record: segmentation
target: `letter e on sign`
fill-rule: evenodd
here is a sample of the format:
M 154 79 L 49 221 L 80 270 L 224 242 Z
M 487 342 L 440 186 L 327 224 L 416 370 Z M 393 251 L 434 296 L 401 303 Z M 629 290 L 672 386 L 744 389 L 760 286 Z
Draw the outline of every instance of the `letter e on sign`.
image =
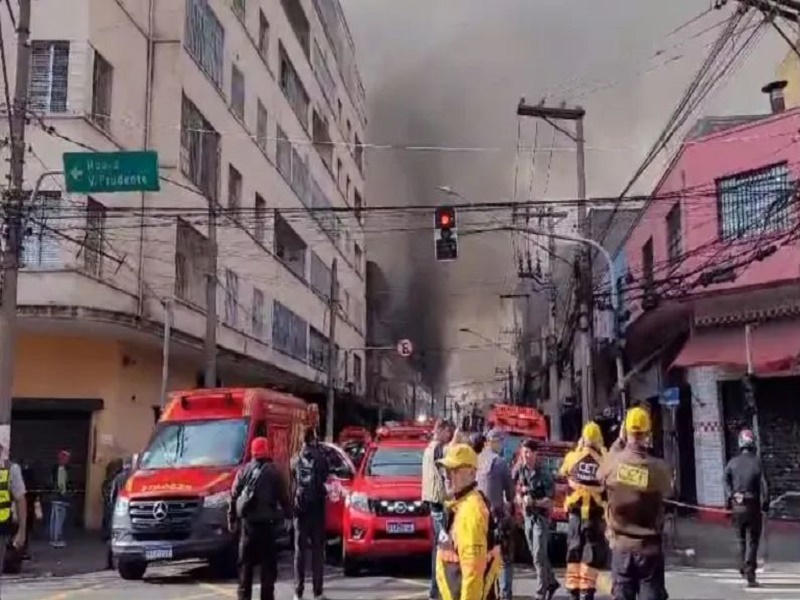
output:
M 407 358 L 411 356 L 413 352 L 413 345 L 411 341 L 407 339 L 403 339 L 398 341 L 396 347 L 397 353 L 402 357 Z

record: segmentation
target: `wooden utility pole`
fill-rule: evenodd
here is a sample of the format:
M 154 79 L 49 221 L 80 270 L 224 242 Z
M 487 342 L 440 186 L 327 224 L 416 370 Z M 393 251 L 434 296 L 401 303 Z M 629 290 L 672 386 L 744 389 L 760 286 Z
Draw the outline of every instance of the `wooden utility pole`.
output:
M 332 262 L 330 293 L 328 302 L 329 320 L 328 343 L 327 401 L 326 406 L 326 418 L 325 437 L 327 442 L 332 443 L 334 438 L 334 421 L 336 373 L 338 369 L 338 359 L 335 339 L 338 308 L 338 262 L 335 257 Z
M 19 0 L 19 12 L 17 24 L 17 51 L 13 107 L 7 107 L 11 112 L 10 130 L 11 145 L 10 168 L 10 185 L 4 202 L 5 214 L 5 251 L 3 255 L 2 280 L 2 306 L 0 310 L 0 441 L 6 454 L 10 449 L 10 436 L 17 329 L 17 300 L 19 260 L 23 237 L 22 224 L 22 213 L 25 207 L 24 178 L 24 169 L 26 148 L 25 133 L 28 109 L 28 88 L 30 76 L 31 50 L 29 41 L 31 16 L 31 0 Z
M 521 116 L 540 118 L 565 135 L 576 143 L 577 183 L 578 193 L 577 216 L 578 234 L 585 238 L 589 237 L 586 200 L 585 152 L 583 125 L 585 110 L 581 107 L 546 107 L 543 103 L 537 106 L 526 105 L 523 98 L 518 105 L 517 114 Z M 592 321 L 591 317 L 592 283 L 590 269 L 589 252 L 584 248 L 579 249 L 580 273 L 578 289 L 579 325 L 582 320 L 584 326 L 579 328 L 580 338 L 578 349 L 579 364 L 582 375 L 582 388 L 583 418 L 584 422 L 590 419 L 590 409 L 594 391 L 594 378 L 592 360 Z M 575 132 L 573 133 L 561 126 L 560 121 L 575 121 Z

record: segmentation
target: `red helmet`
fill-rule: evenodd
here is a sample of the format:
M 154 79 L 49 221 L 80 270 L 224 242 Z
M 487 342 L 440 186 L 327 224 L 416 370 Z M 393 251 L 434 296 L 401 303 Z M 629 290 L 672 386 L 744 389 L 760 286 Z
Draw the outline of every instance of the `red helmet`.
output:
M 257 437 L 252 440 L 251 445 L 251 453 L 253 458 L 260 459 L 267 458 L 269 453 L 269 445 L 268 441 L 266 437 Z

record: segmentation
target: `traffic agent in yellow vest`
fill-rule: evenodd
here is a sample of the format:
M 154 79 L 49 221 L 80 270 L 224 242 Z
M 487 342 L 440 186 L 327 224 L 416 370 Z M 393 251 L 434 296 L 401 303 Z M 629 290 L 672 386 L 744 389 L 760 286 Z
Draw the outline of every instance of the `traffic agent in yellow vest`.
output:
M 602 565 L 603 537 L 603 523 L 605 507 L 603 487 L 597 477 L 597 473 L 605 454 L 601 430 L 595 422 L 588 422 L 584 427 L 581 438 L 574 450 L 566 455 L 559 472 L 559 476 L 566 477 L 571 493 L 566 497 L 564 508 L 568 515 L 566 587 L 573 599 L 593 600 L 595 594 L 598 570 Z
M 445 526 L 437 541 L 436 570 L 435 575 L 442 600 L 487 600 L 495 597 L 495 588 L 502 561 L 499 545 L 495 539 L 493 522 L 487 501 L 476 487 L 477 455 L 468 444 L 455 444 L 448 447 L 443 458 L 437 463 L 444 472 L 446 485 L 451 499 L 445 506 Z

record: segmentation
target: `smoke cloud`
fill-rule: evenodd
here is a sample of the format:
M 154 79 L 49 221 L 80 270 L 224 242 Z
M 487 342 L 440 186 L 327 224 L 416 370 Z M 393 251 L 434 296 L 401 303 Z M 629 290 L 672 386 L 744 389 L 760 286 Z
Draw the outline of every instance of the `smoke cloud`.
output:
M 716 33 L 691 37 L 727 17 L 728 11 L 715 11 L 672 35 L 668 34 L 707 7 L 695 0 L 586 2 L 551 0 L 341 0 L 354 38 L 369 109 L 368 143 L 393 145 L 397 148 L 368 150 L 367 199 L 368 205 L 443 204 L 450 200 L 435 188 L 445 184 L 472 201 L 497 201 L 513 197 L 518 121 L 515 112 L 520 96 L 535 104 L 546 95 L 551 105 L 565 101 L 586 107 L 587 170 L 589 195 L 612 195 L 620 191 L 659 132 Z M 374 212 L 368 222 L 368 254 L 385 269 L 392 288 L 395 325 L 425 353 L 426 380 L 439 385 L 496 379 L 495 369 L 509 364 L 510 356 L 495 347 L 473 348 L 486 342 L 458 330 L 467 327 L 511 349 L 512 336 L 502 332 L 514 326 L 509 307 L 498 295 L 514 291 L 518 283 L 510 234 L 461 237 L 458 262 L 437 265 L 433 258 L 432 213 L 405 220 Z M 521 154 L 516 199 L 576 197 L 573 143 L 547 125 L 529 119 L 522 123 L 522 144 L 564 148 L 560 152 L 538 152 L 532 169 L 531 154 Z M 774 77 L 774 68 L 787 49 L 776 36 L 768 35 L 724 89 L 703 110 L 709 114 L 762 113 L 769 107 L 759 88 Z M 471 152 L 402 150 L 405 145 L 500 148 L 504 151 Z M 487 215 L 465 217 L 460 228 L 488 223 Z M 650 189 L 666 159 L 643 180 L 639 189 Z M 444 348 L 474 346 L 444 353 Z

